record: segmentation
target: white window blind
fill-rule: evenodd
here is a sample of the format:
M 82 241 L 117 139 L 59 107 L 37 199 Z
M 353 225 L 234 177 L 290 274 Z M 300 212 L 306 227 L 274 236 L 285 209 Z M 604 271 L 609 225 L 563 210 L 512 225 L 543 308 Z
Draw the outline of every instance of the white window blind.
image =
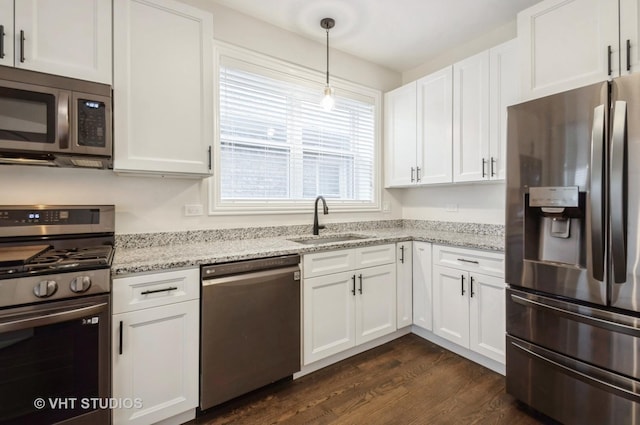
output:
M 376 200 L 375 166 L 376 162 L 376 109 L 375 98 L 364 96 L 340 96 L 340 91 L 336 89 L 336 101 L 333 111 L 324 111 L 320 105 L 322 85 L 315 81 L 305 81 L 300 77 L 221 56 L 219 70 L 219 158 L 218 199 L 222 205 L 263 202 L 289 204 L 314 198 L 320 194 L 328 199 L 371 206 Z

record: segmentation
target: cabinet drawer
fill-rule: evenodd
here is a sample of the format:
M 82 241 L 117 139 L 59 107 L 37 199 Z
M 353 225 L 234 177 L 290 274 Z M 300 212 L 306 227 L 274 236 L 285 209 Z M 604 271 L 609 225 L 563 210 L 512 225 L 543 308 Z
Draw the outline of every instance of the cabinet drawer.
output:
M 195 299 L 199 299 L 200 287 L 200 269 L 192 269 L 131 276 L 114 279 L 112 291 L 113 297 L 113 314 L 133 311 Z
M 499 277 L 504 277 L 504 255 L 500 253 L 462 248 L 434 245 L 433 248 L 433 264 L 465 270 L 472 272 L 478 272 Z
M 303 255 L 303 274 L 305 278 L 318 276 L 352 270 L 355 268 L 355 251 L 352 249 L 344 249 L 342 250 L 338 250 L 305 255 Z
M 395 252 L 395 244 L 388 244 L 384 245 L 378 245 L 359 248 L 355 250 L 356 254 L 355 265 L 356 268 L 363 268 L 376 266 L 391 263 L 395 263 L 396 259 Z

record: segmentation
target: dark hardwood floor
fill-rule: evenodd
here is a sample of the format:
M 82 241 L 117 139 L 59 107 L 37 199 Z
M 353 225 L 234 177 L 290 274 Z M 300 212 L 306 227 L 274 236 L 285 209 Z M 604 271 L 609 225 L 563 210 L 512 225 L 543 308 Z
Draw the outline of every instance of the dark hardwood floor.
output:
M 280 382 L 224 404 L 208 411 L 191 423 L 203 425 L 234 424 L 455 424 L 487 424 L 530 425 L 553 423 L 548 419 L 526 409 L 505 392 L 504 377 L 412 334 L 411 334 L 293 381 Z

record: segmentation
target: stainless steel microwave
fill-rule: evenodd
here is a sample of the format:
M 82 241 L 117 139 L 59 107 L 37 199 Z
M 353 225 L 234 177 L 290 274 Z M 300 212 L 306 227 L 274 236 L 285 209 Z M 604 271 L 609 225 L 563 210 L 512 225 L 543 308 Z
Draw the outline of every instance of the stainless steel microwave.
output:
M 42 165 L 64 167 L 112 168 L 112 93 L 111 86 L 103 84 L 29 71 L 10 67 L 0 66 L 0 164 Z

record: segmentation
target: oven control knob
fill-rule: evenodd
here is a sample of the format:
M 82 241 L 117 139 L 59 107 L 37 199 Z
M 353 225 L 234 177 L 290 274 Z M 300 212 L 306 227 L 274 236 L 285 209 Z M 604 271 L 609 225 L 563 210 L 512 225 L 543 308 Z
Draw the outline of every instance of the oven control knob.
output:
M 87 291 L 90 287 L 92 282 L 90 276 L 81 276 L 73 279 L 70 284 L 70 288 L 72 292 L 77 293 L 82 293 Z
M 57 282 L 53 280 L 43 280 L 36 285 L 33 290 L 36 297 L 42 298 L 46 298 L 51 296 L 57 291 L 58 287 Z

